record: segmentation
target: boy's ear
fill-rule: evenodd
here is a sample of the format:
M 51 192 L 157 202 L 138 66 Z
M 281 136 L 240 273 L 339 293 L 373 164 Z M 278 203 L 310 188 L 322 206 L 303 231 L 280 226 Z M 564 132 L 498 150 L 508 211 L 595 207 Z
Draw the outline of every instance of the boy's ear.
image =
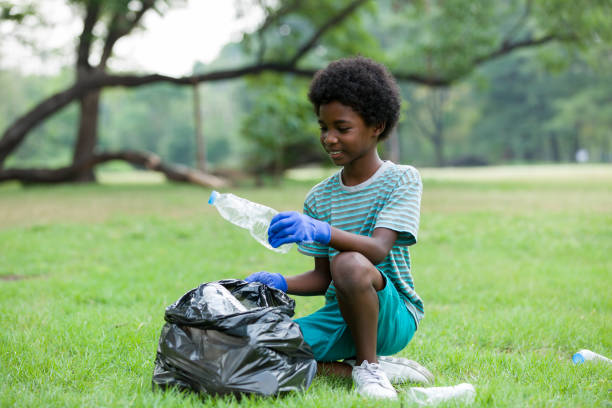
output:
M 378 138 L 383 131 L 384 131 L 386 126 L 385 122 L 378 123 L 380 124 L 375 125 L 374 130 L 376 137 Z

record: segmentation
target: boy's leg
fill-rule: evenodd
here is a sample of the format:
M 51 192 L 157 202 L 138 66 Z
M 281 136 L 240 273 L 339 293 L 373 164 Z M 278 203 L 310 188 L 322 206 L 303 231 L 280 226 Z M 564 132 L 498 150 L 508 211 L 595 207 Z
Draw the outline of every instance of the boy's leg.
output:
M 349 364 L 342 362 L 317 362 L 317 375 L 332 375 L 340 377 L 351 378 L 352 374 L 353 367 Z
M 357 352 L 355 342 L 346 321 L 341 312 L 337 297 L 333 299 L 327 299 L 326 303 L 322 308 L 311 314 L 294 320 L 300 325 L 305 340 L 311 347 L 317 362 L 330 362 L 352 358 L 354 366 Z M 376 337 L 376 355 L 392 355 L 402 350 L 411 339 L 416 329 L 415 321 L 407 309 L 403 300 L 391 282 L 386 277 L 382 280 L 387 282 L 381 290 L 377 292 L 378 302 L 378 331 Z M 380 276 L 384 276 L 383 272 L 379 271 Z
M 333 361 L 358 355 L 362 363 L 350 370 L 358 393 L 371 397 L 396 398 L 397 394 L 391 385 L 385 371 L 376 363 L 378 354 L 392 354 L 401 350 L 409 341 L 415 330 L 414 321 L 397 291 L 387 278 L 364 257 L 360 253 L 340 253 L 333 258 L 331 271 L 336 294 L 335 299 L 327 302 L 325 306 L 312 314 L 296 320 L 302 330 L 305 340 L 312 348 L 318 363 L 318 371 L 340 375 L 346 375 L 350 366 Z M 373 293 L 374 299 L 367 297 Z M 412 327 L 408 327 L 407 322 L 412 323 Z
M 355 252 L 341 252 L 333 258 L 331 265 L 331 274 L 336 290 L 336 296 L 341 313 L 350 331 L 355 344 L 357 365 L 361 364 L 365 360 L 371 363 L 376 363 L 377 338 L 379 303 L 377 292 L 383 289 L 385 285 L 385 281 L 379 270 L 366 258 L 362 254 Z
M 367 397 L 397 399 L 397 394 L 386 375 L 377 363 L 377 346 L 379 303 L 378 292 L 385 288 L 385 280 L 379 270 L 362 254 L 355 252 L 341 252 L 332 259 L 331 266 L 331 275 L 336 291 L 336 296 L 341 314 L 351 334 L 355 346 L 357 365 L 351 370 L 356 392 Z

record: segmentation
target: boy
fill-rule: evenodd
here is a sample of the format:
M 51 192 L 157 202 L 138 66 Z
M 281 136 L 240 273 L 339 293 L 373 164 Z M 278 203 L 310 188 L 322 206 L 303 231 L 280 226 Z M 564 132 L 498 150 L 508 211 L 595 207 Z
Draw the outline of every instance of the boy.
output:
M 301 275 L 285 277 L 277 273 L 259 272 L 246 277 L 246 281 L 258 281 L 296 295 L 326 294 L 325 307 L 310 315 L 296 320 L 319 363 L 332 362 L 344 359 L 346 363 L 332 363 L 326 367 L 337 373 L 351 369 L 357 392 L 366 396 L 384 398 L 398 398 L 388 379 L 428 382 L 432 377 L 426 369 L 406 359 L 387 359 L 377 356 L 394 354 L 403 349 L 411 339 L 424 312 L 422 301 L 413 289 L 408 246 L 416 243 L 422 186 L 419 174 L 413 167 L 397 165 L 380 159 L 377 150 L 377 143 L 388 136 L 399 119 L 400 103 L 399 89 L 394 79 L 384 66 L 366 58 L 358 57 L 338 60 L 316 74 L 311 84 L 309 94 L 321 129 L 320 142 L 335 165 L 342 166 L 342 170 L 315 186 L 306 197 L 303 214 L 292 212 L 279 213 L 272 221 L 268 232 L 270 244 L 275 247 L 292 242 L 299 243 L 299 251 L 314 258 L 314 269 Z

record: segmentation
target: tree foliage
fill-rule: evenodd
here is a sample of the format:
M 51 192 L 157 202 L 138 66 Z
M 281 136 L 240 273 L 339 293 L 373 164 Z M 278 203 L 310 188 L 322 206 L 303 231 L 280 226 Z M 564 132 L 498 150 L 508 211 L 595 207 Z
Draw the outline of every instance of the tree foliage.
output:
M 24 19 L 29 16 L 34 16 L 36 13 L 36 8 L 33 3 L 29 3 L 15 4 L 11 2 L 7 1 L 0 1 L 0 21 L 13 21 L 17 23 L 23 23 Z
M 242 122 L 242 129 L 241 134 L 247 141 L 246 163 L 254 173 L 267 172 L 278 176 L 287 168 L 302 164 L 322 161 L 324 157 L 318 142 L 318 128 L 312 108 L 307 98 L 308 83 L 302 79 L 265 76 L 249 87 L 250 91 L 245 108 L 249 113 Z
M 500 111 L 483 104 L 479 122 L 468 136 L 469 125 L 457 112 L 464 108 L 461 103 L 453 103 L 436 119 L 445 131 L 436 140 L 468 139 L 475 149 L 486 141 L 498 146 L 497 159 L 552 157 L 532 133 L 546 123 L 546 136 L 562 142 L 571 121 L 557 118 L 577 109 L 598 123 L 607 123 L 599 110 L 592 106 L 608 100 L 594 91 L 564 93 L 562 84 L 554 85 L 555 90 L 542 90 L 539 103 L 530 99 L 539 87 L 549 86 L 545 78 L 537 83 L 538 69 L 504 74 L 502 64 L 489 71 L 478 68 L 496 59 L 531 48 L 539 48 L 542 52 L 525 54 L 546 70 L 569 71 L 580 60 L 609 67 L 612 29 L 608 21 L 612 6 L 608 1 L 592 1 L 585 5 L 565 0 L 514 0 L 503 2 L 478 1 L 384 0 L 300 1 L 242 0 L 237 2 L 240 12 L 247 13 L 258 7 L 265 17 L 256 30 L 243 36 L 240 63 L 207 67 L 189 76 L 177 78 L 157 74 L 113 73 L 106 68 L 116 42 L 139 27 L 144 14 L 156 11 L 162 14 L 179 2 L 168 0 L 69 0 L 84 22 L 75 52 L 75 81 L 63 90 L 42 96 L 40 102 L 20 116 L 11 111 L 4 114 L 4 133 L 0 141 L 0 169 L 28 156 L 26 137 L 59 112 L 71 104 L 78 103 L 79 109 L 72 108 L 58 117 L 68 122 L 77 115 L 76 137 L 72 150 L 72 178 L 91 177 L 91 169 L 77 163 L 99 163 L 95 158 L 100 148 L 134 148 L 155 150 L 169 160 L 191 163 L 185 156 L 193 149 L 193 137 L 184 136 L 191 131 L 181 98 L 189 93 L 176 90 L 171 86 L 151 88 L 134 97 L 122 90 L 115 93 L 124 97 L 112 103 L 104 103 L 118 97 L 101 91 L 110 87 L 132 88 L 157 83 L 188 85 L 272 73 L 278 76 L 249 79 L 249 91 L 258 96 L 242 98 L 248 109 L 242 132 L 258 148 L 251 146 L 251 157 L 260 158 L 259 168 L 283 169 L 299 159 L 291 159 L 285 149 L 310 151 L 316 138 L 306 137 L 306 103 L 296 100 L 306 87 L 298 78 L 307 78 L 332 59 L 359 53 L 387 64 L 401 82 L 446 88 L 451 101 L 494 103 L 499 107 L 507 106 L 507 115 L 498 120 L 516 124 L 516 117 L 533 115 L 530 125 L 501 126 L 504 130 L 498 141 L 488 121 Z M 3 21 L 23 21 L 25 14 L 36 14 L 36 8 L 19 10 L 12 1 L 3 0 L 0 4 Z M 605 151 L 606 135 L 599 124 L 585 127 L 573 122 L 584 140 L 595 140 Z M 457 94 L 452 86 L 463 80 L 461 89 L 479 90 L 478 79 L 469 79 L 476 70 L 477 77 L 489 80 L 489 88 L 480 95 L 470 92 Z M 126 104 L 130 98 L 141 99 L 165 93 L 167 99 L 148 105 Z M 107 108 L 116 103 L 144 121 L 138 126 L 129 123 L 129 115 Z M 436 147 L 439 164 L 445 161 L 440 152 L 458 154 L 461 149 Z M 231 144 L 219 136 L 215 138 L 219 151 L 232 151 Z M 405 122 L 400 124 L 400 137 L 406 138 L 410 116 L 406 115 Z M 162 114 L 176 116 L 176 122 L 161 121 L 154 125 Z M 515 87 L 506 93 L 505 83 L 515 83 Z M 284 151 L 286 159 L 279 160 L 278 151 Z M 64 129 L 61 141 L 69 139 Z M 18 146 L 27 150 L 14 154 Z M 426 95 L 424 90 L 410 95 Z M 523 64 L 513 63 L 511 70 Z M 98 138 L 98 127 L 104 138 Z M 412 107 L 420 105 L 413 99 Z

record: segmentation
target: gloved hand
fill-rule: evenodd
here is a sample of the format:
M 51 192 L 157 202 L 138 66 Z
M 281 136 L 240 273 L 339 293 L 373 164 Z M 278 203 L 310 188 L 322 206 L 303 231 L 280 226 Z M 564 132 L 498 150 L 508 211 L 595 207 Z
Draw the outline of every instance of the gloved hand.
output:
M 325 222 L 317 220 L 306 215 L 295 212 L 281 212 L 272 219 L 268 232 L 268 240 L 271 246 L 276 248 L 285 243 L 300 242 L 306 241 L 311 242 L 315 241 L 324 244 L 329 244 L 331 237 L 331 228 L 329 224 Z
M 259 282 L 271 287 L 282 290 L 283 292 L 287 292 L 287 283 L 285 278 L 279 273 L 272 273 L 264 271 L 260 271 L 250 275 L 244 279 L 247 282 Z

